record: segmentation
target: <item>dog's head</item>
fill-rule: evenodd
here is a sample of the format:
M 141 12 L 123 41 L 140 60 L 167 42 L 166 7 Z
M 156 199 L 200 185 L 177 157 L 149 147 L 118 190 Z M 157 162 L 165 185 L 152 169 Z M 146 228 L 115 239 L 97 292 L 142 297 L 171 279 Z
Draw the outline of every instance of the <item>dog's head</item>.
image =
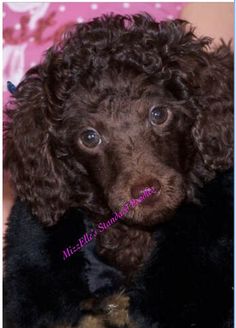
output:
M 211 53 L 206 51 L 210 38 L 196 38 L 191 28 L 183 21 L 156 22 L 148 15 L 137 15 L 132 17 L 113 16 L 103 17 L 88 23 L 78 25 L 62 42 L 49 50 L 42 64 L 30 70 L 18 87 L 11 104 L 13 108 L 8 111 L 12 119 L 8 126 L 6 163 L 10 170 L 19 196 L 29 201 L 35 214 L 47 224 L 54 224 L 69 206 L 81 206 L 100 216 L 119 210 L 130 198 L 137 198 L 146 187 L 155 187 L 156 193 L 127 213 L 128 222 L 143 225 L 155 224 L 164 220 L 177 208 L 184 199 L 194 199 L 196 187 L 214 177 L 216 171 L 223 171 L 233 166 L 232 61 L 229 48 L 224 46 Z

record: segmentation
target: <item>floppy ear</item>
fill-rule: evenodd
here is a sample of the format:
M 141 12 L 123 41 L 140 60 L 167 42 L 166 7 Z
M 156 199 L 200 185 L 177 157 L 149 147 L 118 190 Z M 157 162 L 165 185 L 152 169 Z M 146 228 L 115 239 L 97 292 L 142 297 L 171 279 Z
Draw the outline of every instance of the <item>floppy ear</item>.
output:
M 233 61 L 230 49 L 223 44 L 220 48 L 208 56 L 208 67 L 200 71 L 198 83 L 199 83 L 199 89 L 198 94 L 195 98 L 198 112 L 195 126 L 194 126 L 192 131 L 196 145 L 200 153 L 204 163 L 207 169 L 223 171 L 233 167 L 233 81 Z
M 208 169 L 223 171 L 233 167 L 233 122 L 232 103 L 223 99 L 221 101 L 217 101 L 213 102 L 207 104 L 206 108 L 199 113 L 197 119 L 196 125 L 193 129 L 193 135 L 197 146 L 199 150 L 205 165 Z
M 23 200 L 27 201 L 31 204 L 33 214 L 37 215 L 42 221 L 49 225 L 57 221 L 69 205 L 71 200 L 70 189 L 66 180 L 65 168 L 63 167 L 63 163 L 58 157 L 58 152 L 57 145 L 53 137 L 53 123 L 49 116 L 49 103 L 39 71 L 43 67 L 37 66 L 29 71 L 22 82 L 18 86 L 16 91 L 7 108 L 7 113 L 10 118 L 6 131 L 6 153 L 5 160 L 6 168 L 10 170 L 12 179 L 15 186 L 17 195 Z M 59 117 L 55 109 L 55 122 Z
M 176 34 L 166 51 L 169 52 L 169 66 L 172 67 L 171 74 L 171 78 L 166 80 L 165 85 L 175 98 L 179 100 L 185 100 L 191 108 L 190 109 L 191 115 L 196 118 L 196 122 L 192 130 L 194 140 L 206 168 L 212 170 L 225 170 L 233 166 L 233 56 L 230 50 L 230 45 L 225 45 L 222 41 L 222 45 L 213 51 L 206 51 L 212 40 L 207 37 L 203 37 L 197 38 L 194 34 L 194 28 L 190 26 L 185 21 L 177 20 L 168 24 L 167 27 L 172 29 L 171 35 Z

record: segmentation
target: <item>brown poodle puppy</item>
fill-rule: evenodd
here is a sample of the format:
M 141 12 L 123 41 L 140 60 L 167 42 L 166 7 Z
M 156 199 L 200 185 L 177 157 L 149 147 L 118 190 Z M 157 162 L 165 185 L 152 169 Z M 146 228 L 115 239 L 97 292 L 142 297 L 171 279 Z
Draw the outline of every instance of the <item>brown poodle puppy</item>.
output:
M 66 34 L 63 40 L 48 50 L 41 64 L 29 70 L 19 85 L 9 105 L 8 111 L 11 121 L 8 126 L 6 166 L 10 169 L 17 195 L 31 205 L 32 211 L 45 225 L 55 225 L 64 212 L 71 206 L 81 207 L 87 211 L 96 223 L 107 219 L 125 203 L 132 198 L 137 198 L 146 187 L 153 187 L 158 191 L 140 205 L 129 211 L 124 219 L 97 237 L 98 252 L 129 276 L 139 268 L 154 246 L 151 232 L 153 226 L 170 218 L 183 201 L 198 201 L 198 188 L 215 177 L 216 171 L 224 171 L 233 165 L 233 58 L 229 47 L 224 44 L 214 51 L 208 53 L 207 49 L 211 41 L 208 37 L 196 38 L 192 27 L 182 20 L 158 22 L 147 15 L 124 16 L 112 15 L 95 19 L 90 22 L 76 25 L 74 29 Z

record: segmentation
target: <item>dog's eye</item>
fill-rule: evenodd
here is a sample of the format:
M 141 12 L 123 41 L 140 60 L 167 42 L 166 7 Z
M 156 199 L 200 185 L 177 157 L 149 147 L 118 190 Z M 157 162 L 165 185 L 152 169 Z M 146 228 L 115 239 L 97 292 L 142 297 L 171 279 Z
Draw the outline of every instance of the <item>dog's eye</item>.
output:
M 168 114 L 168 113 L 166 108 L 154 106 L 154 107 L 151 108 L 149 114 L 149 119 L 151 123 L 151 124 L 155 125 L 159 125 L 163 123 L 167 120 Z
M 93 129 L 88 129 L 84 131 L 83 131 L 80 136 L 80 142 L 85 146 L 89 148 L 93 148 L 100 144 L 101 142 L 101 138 L 97 131 Z

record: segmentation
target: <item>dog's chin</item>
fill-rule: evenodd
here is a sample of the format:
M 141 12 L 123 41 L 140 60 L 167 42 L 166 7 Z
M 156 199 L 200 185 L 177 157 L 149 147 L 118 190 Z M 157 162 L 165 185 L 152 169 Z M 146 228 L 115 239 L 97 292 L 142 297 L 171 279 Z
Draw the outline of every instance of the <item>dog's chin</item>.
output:
M 128 225 L 130 226 L 134 225 L 139 226 L 143 228 L 147 227 L 147 228 L 155 226 L 166 221 L 170 220 L 174 214 L 175 210 L 174 208 L 170 208 L 166 207 L 167 208 L 157 209 L 153 209 L 150 211 L 142 209 L 133 209 L 135 210 L 129 212 L 125 217 L 123 222 Z
M 186 190 L 183 184 L 179 183 L 178 187 L 170 189 L 171 188 L 163 188 L 164 190 L 159 194 L 154 194 L 151 198 L 138 203 L 136 198 L 127 202 L 125 199 L 129 198 L 122 196 L 120 197 L 114 197 L 116 201 L 112 198 L 108 203 L 108 205 L 113 214 L 111 215 L 119 216 L 119 221 L 130 226 L 133 225 L 139 226 L 143 228 L 147 227 L 148 228 L 170 220 L 173 216 L 176 210 L 184 200 L 186 197 Z
M 147 227 L 151 227 L 167 221 L 171 220 L 176 210 L 180 205 L 185 198 L 187 193 L 183 192 L 176 194 L 172 195 L 168 194 L 161 196 L 153 203 L 148 205 L 143 205 L 141 204 L 133 208 L 129 208 L 129 210 L 121 219 L 123 223 L 130 226 L 134 225 L 139 226 L 143 228 Z

